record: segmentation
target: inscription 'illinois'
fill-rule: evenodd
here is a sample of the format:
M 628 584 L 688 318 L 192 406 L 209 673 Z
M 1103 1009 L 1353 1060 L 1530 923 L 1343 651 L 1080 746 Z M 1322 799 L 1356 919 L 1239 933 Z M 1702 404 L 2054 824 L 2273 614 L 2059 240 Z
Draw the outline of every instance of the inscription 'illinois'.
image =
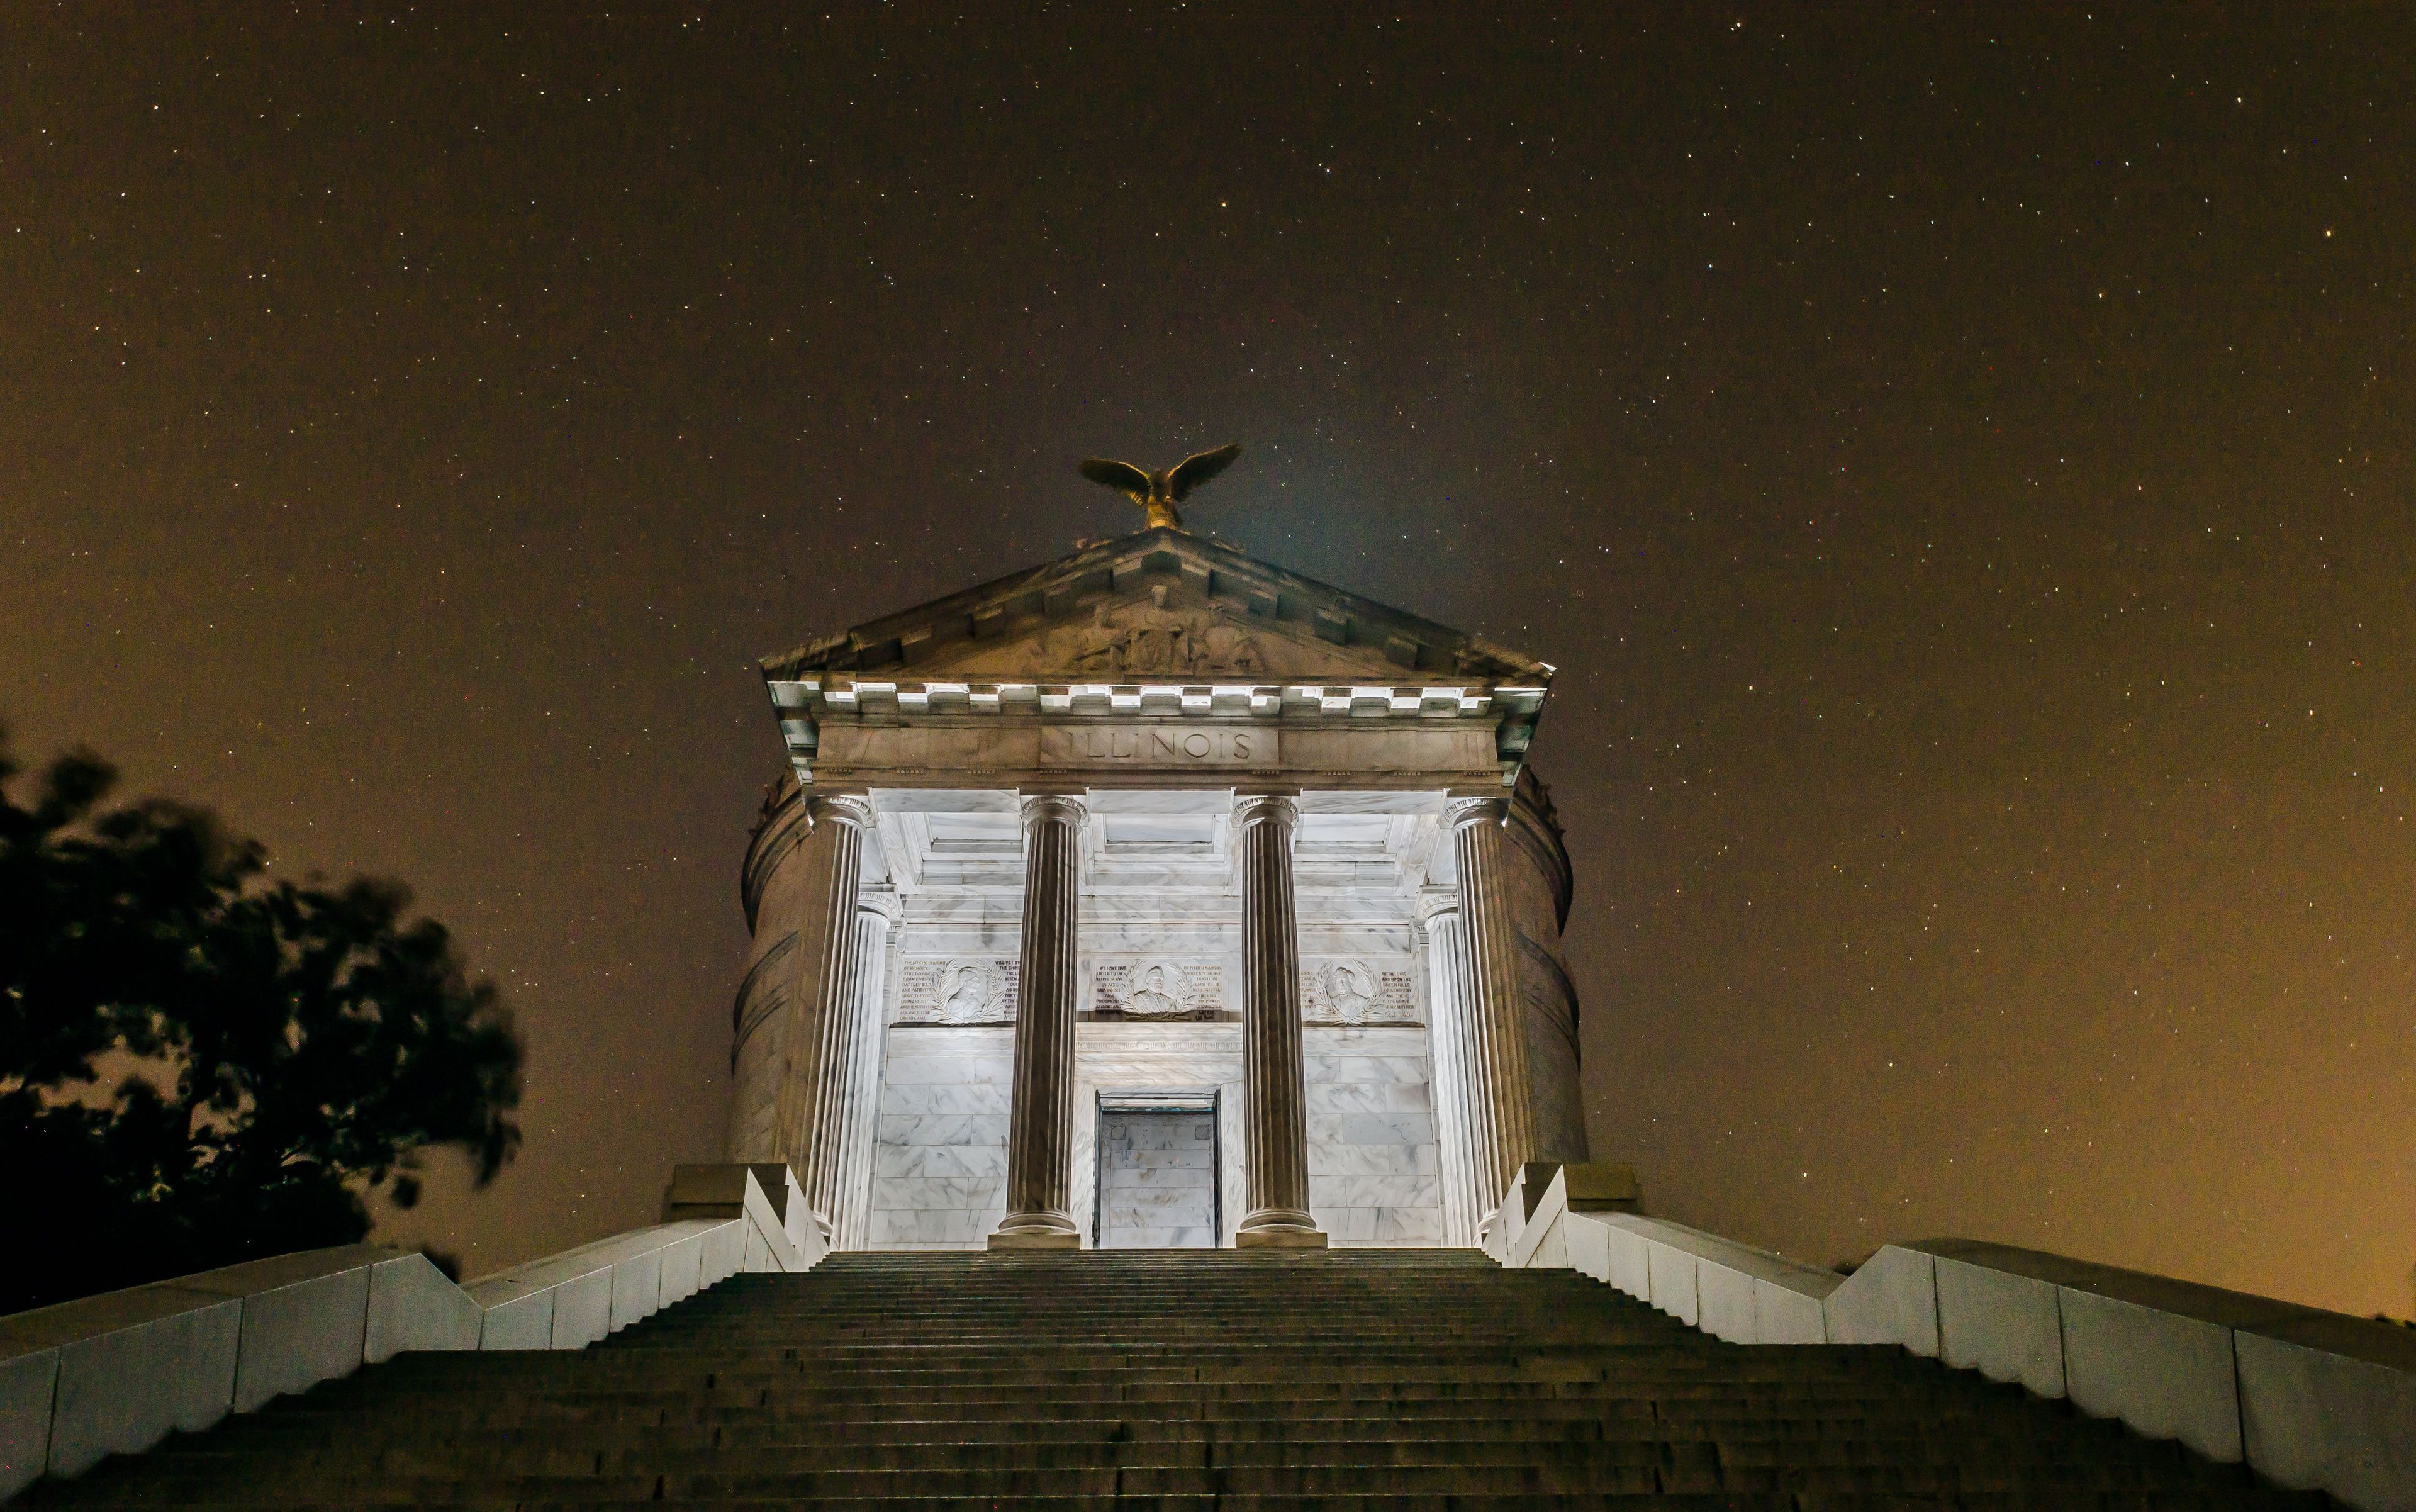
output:
M 1272 765 L 1277 762 L 1276 732 L 1265 729 L 1154 727 L 1044 727 L 1041 731 L 1041 764 L 1163 766 Z

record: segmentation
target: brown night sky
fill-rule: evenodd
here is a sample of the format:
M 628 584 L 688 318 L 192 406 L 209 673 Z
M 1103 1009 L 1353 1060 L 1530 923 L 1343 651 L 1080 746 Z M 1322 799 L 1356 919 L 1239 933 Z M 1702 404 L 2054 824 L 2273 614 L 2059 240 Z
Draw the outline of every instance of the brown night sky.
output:
M 384 1234 L 458 1249 L 475 1273 L 650 1218 L 671 1163 L 718 1153 L 746 829 L 781 752 L 752 658 L 1138 524 L 1071 467 L 1092 450 L 1158 464 L 1228 438 L 1251 447 L 1193 520 L 1306 573 L 1514 644 L 1563 669 L 1536 755 L 1568 824 L 1593 1150 L 1638 1165 L 1656 1211 L 1824 1262 L 1940 1232 L 1998 1238 L 2357 1310 L 2416 1311 L 2416 775 L 2410 647 L 2416 11 L 2295 6 L 2025 9 L 1658 8 L 1509 23 L 1436 11 L 842 9 L 835 17 L 508 8 L 11 7 L 0 13 L 0 711 L 26 757 L 90 741 L 148 790 L 210 803 L 295 869 L 400 874 L 506 990 L 531 1041 L 525 1153 L 484 1196 L 449 1182 Z

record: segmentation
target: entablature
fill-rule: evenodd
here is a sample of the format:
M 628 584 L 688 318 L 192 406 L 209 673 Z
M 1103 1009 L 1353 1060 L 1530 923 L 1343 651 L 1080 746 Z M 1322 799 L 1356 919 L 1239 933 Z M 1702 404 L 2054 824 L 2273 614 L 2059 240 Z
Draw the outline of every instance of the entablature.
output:
M 1023 765 L 1075 769 L 1106 763 L 1155 772 L 1189 770 L 1201 765 L 1278 771 L 1290 766 L 1348 777 L 1355 768 L 1335 764 L 1338 748 L 1329 737 L 1306 743 L 1315 764 L 1280 760 L 1284 731 L 1346 733 L 1371 727 L 1452 729 L 1489 733 L 1488 749 L 1474 754 L 1457 744 L 1427 768 L 1450 782 L 1465 783 L 1480 763 L 1503 787 L 1516 783 L 1545 701 L 1544 686 L 1442 684 L 1262 684 L 926 682 L 856 678 L 841 675 L 770 680 L 769 687 L 793 769 L 801 785 L 813 783 L 818 770 L 865 781 L 882 768 L 881 741 L 841 740 L 843 775 L 830 773 L 832 731 L 923 730 L 938 735 L 937 748 L 966 753 L 959 770 L 997 771 L 1002 748 L 1028 749 Z M 951 766 L 927 759 L 899 764 L 943 773 Z M 982 740 L 1008 731 L 1026 732 L 1028 739 Z M 1268 739 L 1253 748 L 1249 731 L 1266 731 Z M 1374 769 L 1398 770 L 1398 760 Z

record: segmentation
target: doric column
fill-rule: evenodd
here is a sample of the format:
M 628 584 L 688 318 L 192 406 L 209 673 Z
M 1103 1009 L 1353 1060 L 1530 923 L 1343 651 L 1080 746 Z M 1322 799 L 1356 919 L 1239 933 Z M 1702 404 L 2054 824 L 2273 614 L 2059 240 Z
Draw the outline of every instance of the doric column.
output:
M 1309 1211 L 1298 950 L 1292 859 L 1298 806 L 1287 795 L 1243 795 L 1236 800 L 1233 821 L 1240 858 L 1242 898 L 1246 1214 L 1235 1232 L 1237 1247 L 1324 1247 L 1326 1241 Z
M 840 1192 L 846 1134 L 847 1092 L 858 1039 L 859 1008 L 857 924 L 863 830 L 874 819 L 869 800 L 858 794 L 810 797 L 807 894 L 798 933 L 798 972 L 785 1043 L 786 1066 L 780 1092 L 778 1156 L 796 1171 L 807 1206 L 827 1241 L 832 1237 Z
M 1485 1208 L 1476 1196 L 1467 1100 L 1466 1046 L 1469 1038 L 1459 978 L 1464 967 L 1457 889 L 1434 887 L 1422 891 L 1418 902 L 1418 920 L 1424 943 L 1428 988 L 1431 1080 L 1446 1245 L 1473 1247 Z
M 855 939 L 857 991 L 853 1038 L 840 1121 L 838 1211 L 834 1215 L 837 1248 L 860 1249 L 869 1245 L 869 1191 L 874 1163 L 890 947 L 901 911 L 897 893 L 886 888 L 861 891 L 857 903 Z
M 1463 1040 L 1457 1059 L 1463 1072 L 1472 1177 L 1482 1230 L 1490 1229 L 1510 1177 L 1530 1156 L 1533 1142 L 1523 1006 L 1518 990 L 1518 960 L 1504 826 L 1509 806 L 1506 797 L 1453 798 L 1448 807 L 1458 880 L 1461 948 L 1458 979 Z
M 1071 795 L 1025 795 L 1021 801 L 1026 856 L 1008 1155 L 1006 1214 L 989 1242 L 991 1248 L 1079 1248 L 1080 1232 L 1071 1212 L 1076 1036 L 1077 960 L 1083 803 Z

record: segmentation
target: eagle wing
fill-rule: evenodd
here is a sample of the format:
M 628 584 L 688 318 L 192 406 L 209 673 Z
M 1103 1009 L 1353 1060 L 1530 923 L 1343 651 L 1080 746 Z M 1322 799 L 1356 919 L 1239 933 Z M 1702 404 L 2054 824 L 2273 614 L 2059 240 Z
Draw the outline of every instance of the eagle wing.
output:
M 1146 501 L 1151 491 L 1151 478 L 1145 471 L 1129 463 L 1100 458 L 1089 458 L 1079 463 L 1079 472 L 1087 479 L 1125 493 L 1137 499 Z
M 1239 444 L 1228 445 L 1192 456 L 1170 471 L 1170 493 L 1174 500 L 1183 501 L 1193 490 L 1208 481 L 1229 466 L 1243 451 Z

